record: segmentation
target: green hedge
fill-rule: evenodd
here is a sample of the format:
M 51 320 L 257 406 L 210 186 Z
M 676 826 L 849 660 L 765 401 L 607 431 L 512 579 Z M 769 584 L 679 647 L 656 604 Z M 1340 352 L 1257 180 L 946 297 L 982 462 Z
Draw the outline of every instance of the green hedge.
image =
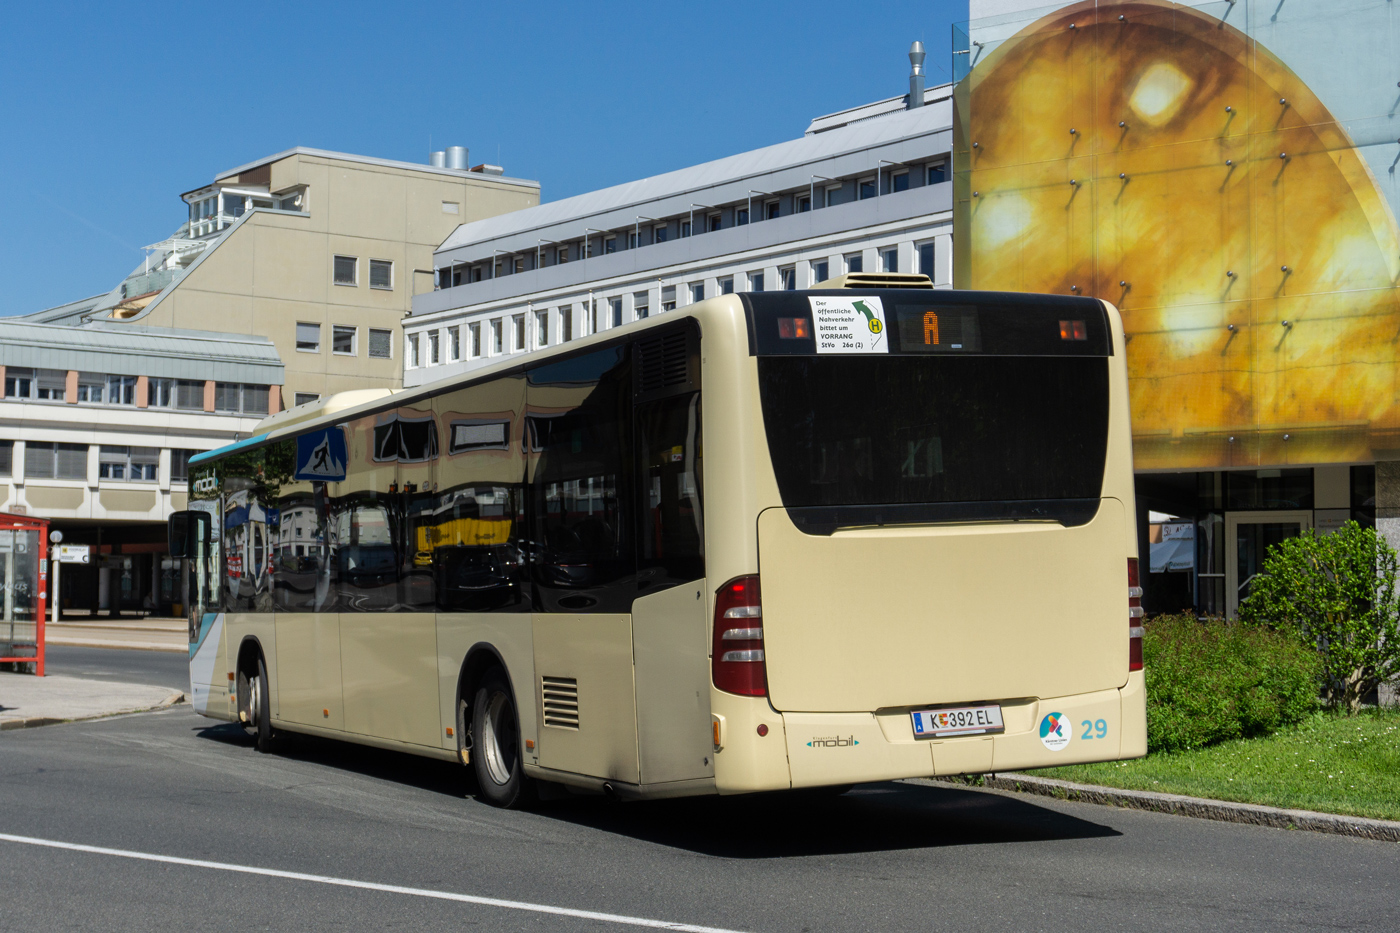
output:
M 1188 615 L 1159 617 L 1146 623 L 1143 644 L 1144 667 L 1146 676 L 1148 745 L 1151 751 L 1170 751 L 1198 747 L 1228 739 L 1266 734 L 1306 718 L 1318 705 L 1320 661 L 1316 653 L 1281 635 L 1265 630 L 1248 628 L 1218 620 L 1201 622 Z

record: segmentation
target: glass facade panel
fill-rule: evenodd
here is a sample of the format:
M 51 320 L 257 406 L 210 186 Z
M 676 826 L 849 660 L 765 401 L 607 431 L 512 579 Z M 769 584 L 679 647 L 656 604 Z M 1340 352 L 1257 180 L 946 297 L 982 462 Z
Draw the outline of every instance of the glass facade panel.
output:
M 1400 59 L 1400 33 L 1391 4 L 1362 0 L 1252 0 L 1150 4 L 1126 0 L 1043 3 L 1029 10 L 985 17 L 955 31 L 954 182 L 954 282 L 958 288 L 995 288 L 1096 296 L 1119 305 L 1127 334 L 1136 466 L 1154 470 L 1246 469 L 1363 462 L 1400 444 L 1400 397 L 1393 391 L 1400 352 L 1393 340 L 1400 189 L 1395 180 L 1395 61 Z

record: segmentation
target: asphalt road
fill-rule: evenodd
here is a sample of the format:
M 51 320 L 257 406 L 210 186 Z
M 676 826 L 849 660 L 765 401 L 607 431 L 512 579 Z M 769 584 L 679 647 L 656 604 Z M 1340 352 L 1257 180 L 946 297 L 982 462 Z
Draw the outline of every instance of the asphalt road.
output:
M 1400 846 L 952 788 L 893 783 L 861 786 L 842 798 L 715 798 L 623 804 L 582 797 L 528 812 L 501 812 L 463 796 L 462 771 L 447 764 L 329 741 L 293 738 L 274 756 L 255 753 L 239 730 L 177 709 L 0 734 L 0 930 L 334 930 L 622 931 L 650 920 L 742 931 L 1073 930 L 1212 930 L 1395 929 L 1400 926 Z M 622 915 L 609 921 L 543 911 L 560 909 Z M 88 846 L 124 853 L 53 848 L 52 843 Z M 152 862 L 151 855 L 211 863 Z
M 101 680 L 145 684 L 168 687 L 185 691 L 189 690 L 189 663 L 186 655 L 171 652 L 48 645 L 46 649 L 46 673 Z

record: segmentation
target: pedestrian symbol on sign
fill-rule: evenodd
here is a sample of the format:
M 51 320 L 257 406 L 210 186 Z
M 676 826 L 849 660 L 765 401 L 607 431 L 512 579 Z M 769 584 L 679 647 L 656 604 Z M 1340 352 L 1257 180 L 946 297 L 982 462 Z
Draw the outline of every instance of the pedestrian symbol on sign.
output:
M 297 437 L 296 480 L 342 481 L 346 478 L 347 448 L 343 428 L 335 426 Z

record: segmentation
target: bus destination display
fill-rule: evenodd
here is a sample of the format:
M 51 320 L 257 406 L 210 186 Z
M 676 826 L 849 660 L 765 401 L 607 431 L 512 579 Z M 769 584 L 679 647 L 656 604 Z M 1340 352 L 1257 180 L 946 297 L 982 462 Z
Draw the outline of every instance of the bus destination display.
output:
M 894 310 L 898 331 L 900 352 L 906 353 L 980 352 L 982 348 L 979 321 L 977 310 L 971 307 L 945 306 L 941 307 L 896 305 Z

